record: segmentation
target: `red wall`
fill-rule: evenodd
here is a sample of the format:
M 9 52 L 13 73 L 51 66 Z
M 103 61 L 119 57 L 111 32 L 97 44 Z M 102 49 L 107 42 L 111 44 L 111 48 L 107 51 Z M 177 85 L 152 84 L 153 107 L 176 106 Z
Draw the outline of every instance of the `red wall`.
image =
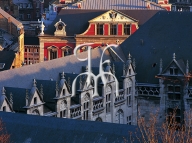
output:
M 108 35 L 108 30 L 109 30 L 108 26 L 110 26 L 108 24 L 104 24 L 104 35 Z
M 48 60 L 48 49 L 47 48 L 54 45 L 54 46 L 58 47 L 58 58 L 62 57 L 62 49 L 61 48 L 65 46 L 68 46 L 74 49 L 75 47 L 75 43 L 44 43 L 44 59 L 46 57 Z
M 123 35 L 122 32 L 122 24 L 118 24 L 118 35 Z
M 131 34 L 133 34 L 137 29 L 135 24 L 131 24 Z
M 90 24 L 89 28 L 85 34 L 83 35 L 95 35 L 95 24 Z

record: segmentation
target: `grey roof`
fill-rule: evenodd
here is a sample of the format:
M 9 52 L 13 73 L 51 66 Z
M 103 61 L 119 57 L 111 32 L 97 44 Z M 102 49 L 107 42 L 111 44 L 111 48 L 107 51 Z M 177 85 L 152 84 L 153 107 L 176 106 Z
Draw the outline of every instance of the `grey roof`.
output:
M 26 89 L 23 88 L 17 88 L 9 87 L 5 87 L 6 92 L 6 96 L 9 100 L 10 98 L 10 93 L 12 93 L 13 101 L 13 110 L 16 112 L 23 112 L 27 111 L 22 107 L 26 106 L 26 98 L 25 100 L 26 96 Z M 30 95 L 30 89 L 27 89 L 28 91 L 29 97 Z
M 25 35 L 24 40 L 24 45 L 38 45 L 39 47 L 39 38 L 37 37 L 26 37 Z
M 60 18 L 67 26 L 66 27 L 66 32 L 67 36 L 73 36 L 76 34 L 81 34 L 86 31 L 89 25 L 89 21 L 102 14 L 108 11 L 109 10 L 74 10 L 62 9 L 55 19 L 52 23 L 47 29 L 44 33 L 50 35 L 54 35 L 55 29 L 55 23 L 59 21 Z M 118 10 L 121 12 L 137 20 L 139 20 L 139 25 L 141 25 L 143 24 L 155 14 L 160 10 Z
M 24 66 L 20 68 L 4 71 L 0 72 L 0 89 L 4 86 L 10 87 L 27 88 L 31 88 L 32 81 L 33 79 L 50 80 L 50 78 L 51 78 L 56 81 L 56 80 L 60 80 L 59 73 L 63 72 L 73 73 L 71 72 L 79 73 L 81 72 L 82 66 L 86 66 L 87 65 L 87 61 L 82 62 L 77 59 L 74 55 L 70 55 L 65 57 L 52 60 L 35 64 L 31 65 Z M 96 48 L 92 50 L 92 66 L 99 66 L 99 63 L 101 55 L 103 51 L 103 48 Z M 87 57 L 87 52 L 83 52 L 78 54 L 79 58 L 83 58 Z M 104 55 L 103 60 L 111 59 L 109 54 L 107 50 Z
M 135 60 L 136 64 L 136 71 L 137 73 L 136 78 L 137 82 L 152 83 L 158 83 L 158 79 L 154 77 L 159 73 L 159 65 L 161 57 L 163 61 L 163 68 L 167 67 L 170 62 L 172 61 L 173 53 L 177 54 L 176 55 L 176 60 L 182 59 L 186 65 L 186 61 L 189 60 L 189 67 L 191 73 L 192 61 L 191 57 L 192 53 L 192 44 L 191 40 L 192 34 L 192 27 L 190 26 L 192 23 L 192 13 L 188 12 L 166 12 L 160 11 L 142 26 L 132 35 L 120 45 L 125 55 L 126 54 L 130 53 Z M 155 67 L 151 66 L 155 63 L 157 63 Z
M 0 66 L 0 71 L 9 70 L 10 69 L 15 58 L 15 52 L 13 51 L 0 51 L 0 63 L 4 63 L 5 64 L 4 67 L 1 68 Z
M 99 10 L 108 9 L 115 9 L 119 10 L 132 9 L 148 9 L 147 6 L 147 2 L 144 0 L 83 0 L 81 3 L 81 9 L 101 9 Z M 163 8 L 159 5 L 155 3 L 151 2 L 150 6 L 150 10 L 166 10 Z M 76 2 L 75 4 L 70 4 L 66 7 L 64 8 L 69 9 L 78 9 Z
M 135 138 L 136 126 L 122 124 L 106 123 L 89 121 L 85 121 L 69 119 L 49 117 L 45 117 L 32 115 L 28 115 L 16 113 L 12 113 L 0 112 L 0 115 L 5 125 L 8 134 L 10 134 L 10 142 L 16 142 L 20 143 L 24 142 L 37 143 L 59 143 L 63 142 L 68 143 L 94 143 L 92 142 L 99 143 L 121 143 L 125 141 L 125 138 L 129 143 L 130 139 L 129 131 L 133 133 L 133 137 Z

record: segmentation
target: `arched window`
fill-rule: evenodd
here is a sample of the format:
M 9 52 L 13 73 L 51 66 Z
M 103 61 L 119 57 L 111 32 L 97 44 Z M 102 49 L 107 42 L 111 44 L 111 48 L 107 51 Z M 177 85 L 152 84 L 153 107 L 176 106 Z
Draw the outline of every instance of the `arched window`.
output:
M 39 111 L 36 109 L 32 111 L 32 115 L 40 115 Z
M 116 114 L 116 123 L 123 124 L 124 122 L 123 123 L 124 118 L 124 114 L 122 109 L 119 109 Z
M 63 57 L 69 55 L 71 55 L 73 52 L 73 48 L 68 46 L 64 46 L 66 47 L 61 48 L 63 52 L 62 56 L 63 54 Z
M 106 90 L 106 113 L 110 112 L 110 107 L 111 103 L 110 105 L 111 101 L 111 94 L 112 90 L 110 85 L 107 85 Z
M 99 116 L 95 121 L 100 122 L 102 122 L 102 120 Z
M 84 95 L 83 102 L 83 108 L 84 112 L 83 110 L 84 114 L 84 120 L 88 120 L 88 117 L 89 113 L 88 115 L 89 111 L 89 105 L 90 99 L 90 95 L 88 93 Z
M 59 57 L 57 56 L 58 54 L 58 48 L 54 46 L 50 46 L 49 48 L 48 46 L 49 54 L 49 60 L 55 59 Z
M 67 102 L 68 101 L 65 100 L 61 101 L 60 106 L 60 117 L 62 118 L 67 116 Z
M 130 106 L 131 106 L 131 99 L 132 87 L 132 83 L 131 79 L 127 79 L 126 86 L 127 102 L 127 105 Z

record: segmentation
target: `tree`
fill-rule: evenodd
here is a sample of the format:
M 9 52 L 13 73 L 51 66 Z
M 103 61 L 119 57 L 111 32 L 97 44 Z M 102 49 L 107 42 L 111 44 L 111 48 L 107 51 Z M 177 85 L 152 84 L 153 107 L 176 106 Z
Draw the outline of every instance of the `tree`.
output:
M 10 141 L 10 136 L 7 132 L 4 124 L 1 118 L 0 121 L 0 143 L 9 143 Z

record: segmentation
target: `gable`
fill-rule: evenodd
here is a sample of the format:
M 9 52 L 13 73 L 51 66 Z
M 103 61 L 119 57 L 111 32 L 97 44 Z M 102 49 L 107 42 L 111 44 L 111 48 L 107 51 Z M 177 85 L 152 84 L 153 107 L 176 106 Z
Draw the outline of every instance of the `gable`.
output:
M 7 109 L 4 111 L 8 112 L 12 112 L 12 109 L 7 99 L 5 97 L 5 99 L 2 103 L 1 108 L 0 106 L 0 111 L 3 111 L 3 108 L 6 107 L 5 109 Z
M 89 21 L 90 22 L 124 22 L 129 23 L 138 22 L 137 20 L 120 12 L 115 10 L 111 10 L 109 11 L 108 11 L 105 13 Z
M 41 97 L 40 98 L 40 94 L 39 91 L 38 93 L 36 89 L 35 92 L 33 92 L 32 96 L 31 94 L 31 99 L 29 103 L 29 106 L 32 106 L 36 104 L 41 104 L 43 101 Z

